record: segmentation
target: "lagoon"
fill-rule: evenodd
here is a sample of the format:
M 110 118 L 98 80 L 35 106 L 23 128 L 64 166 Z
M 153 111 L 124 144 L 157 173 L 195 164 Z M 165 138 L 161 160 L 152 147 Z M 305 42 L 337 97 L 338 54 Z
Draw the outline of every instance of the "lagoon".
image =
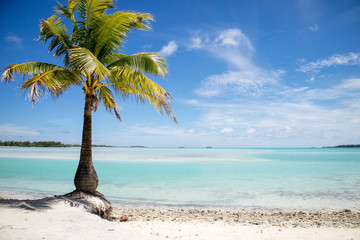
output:
M 153 148 L 94 148 L 93 153 L 94 164 L 100 179 L 99 190 L 116 205 L 135 207 L 196 207 L 259 210 L 281 209 L 286 210 L 323 210 L 360 209 L 360 148 L 315 148 L 293 149 L 249 149 Z M 0 197 L 36 198 L 67 193 L 74 189 L 73 178 L 77 167 L 80 148 L 40 148 L 0 147 Z

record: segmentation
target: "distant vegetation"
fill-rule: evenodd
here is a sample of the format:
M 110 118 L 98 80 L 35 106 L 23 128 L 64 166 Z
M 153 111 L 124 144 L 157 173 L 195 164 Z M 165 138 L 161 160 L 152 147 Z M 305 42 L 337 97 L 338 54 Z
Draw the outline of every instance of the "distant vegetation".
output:
M 0 146 L 9 146 L 28 147 L 79 147 L 82 145 L 76 144 L 64 144 L 60 142 L 50 141 L 41 141 L 35 142 L 25 141 L 19 142 L 21 141 L 3 141 L 5 142 L 0 141 Z M 112 146 L 102 145 L 91 145 L 94 147 L 110 147 Z
M 327 148 L 360 148 L 360 144 L 351 144 L 349 145 L 341 145 L 329 147 L 324 147 Z

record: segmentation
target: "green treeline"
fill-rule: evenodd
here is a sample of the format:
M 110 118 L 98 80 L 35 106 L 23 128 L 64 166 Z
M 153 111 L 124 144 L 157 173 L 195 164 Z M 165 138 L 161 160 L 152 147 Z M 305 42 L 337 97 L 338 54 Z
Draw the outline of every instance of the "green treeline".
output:
M 327 148 L 360 148 L 360 144 L 349 144 L 347 145 L 340 145 L 329 147 L 324 147 Z
M 27 147 L 79 147 L 82 145 L 76 144 L 64 144 L 60 142 L 52 141 L 39 141 L 35 142 L 25 141 L 3 141 L 5 142 L 0 141 L 0 146 L 8 146 Z M 93 145 L 93 147 L 109 147 L 111 146 L 103 145 Z

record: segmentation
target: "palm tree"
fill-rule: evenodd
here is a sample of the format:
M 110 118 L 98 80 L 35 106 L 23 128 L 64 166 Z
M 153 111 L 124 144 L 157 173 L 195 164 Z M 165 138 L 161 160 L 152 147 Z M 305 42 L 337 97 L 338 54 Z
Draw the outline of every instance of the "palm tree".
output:
M 119 52 L 129 32 L 133 29 L 146 30 L 150 29 L 150 23 L 153 19 L 151 15 L 146 13 L 124 12 L 106 13 L 106 9 L 114 8 L 112 0 L 68 0 L 67 6 L 60 3 L 55 9 L 55 14 L 49 18 L 41 20 L 39 40 L 45 43 L 49 42 L 49 50 L 54 52 L 54 58 L 62 58 L 64 67 L 42 62 L 28 62 L 8 65 L 2 72 L 2 81 L 8 82 L 15 79 L 14 74 L 23 75 L 23 80 L 19 88 L 25 92 L 34 105 L 36 101 L 42 98 L 48 93 L 57 98 L 68 89 L 75 86 L 82 87 L 85 97 L 83 132 L 79 164 L 74 179 L 76 190 L 90 192 L 95 192 L 98 185 L 98 177 L 92 162 L 92 112 L 97 110 L 99 102 L 104 104 L 105 108 L 120 120 L 121 119 L 113 93 L 125 98 L 132 97 L 139 103 L 151 103 L 161 114 L 164 110 L 176 123 L 177 121 L 170 108 L 172 98 L 170 94 L 147 76 L 151 75 L 164 77 L 167 72 L 166 60 L 157 53 L 139 53 L 132 55 L 123 54 Z M 71 33 L 63 22 L 63 18 L 69 19 L 73 27 Z

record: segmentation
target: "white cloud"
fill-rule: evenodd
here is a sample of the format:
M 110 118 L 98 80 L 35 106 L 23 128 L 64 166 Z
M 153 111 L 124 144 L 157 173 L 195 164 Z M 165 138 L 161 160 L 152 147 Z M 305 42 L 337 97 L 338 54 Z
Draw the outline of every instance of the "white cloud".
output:
M 163 46 L 159 53 L 161 53 L 159 54 L 165 57 L 173 55 L 177 50 L 178 49 L 178 45 L 175 41 L 171 41 L 165 46 Z
M 349 89 L 360 89 L 360 78 L 354 78 L 352 79 L 348 79 L 343 81 L 341 84 L 337 85 L 338 88 Z
M 304 72 L 314 72 L 318 71 L 323 68 L 328 67 L 330 67 L 338 65 L 343 65 L 347 66 L 352 65 L 356 65 L 360 64 L 360 53 L 358 53 L 350 52 L 350 53 L 346 55 L 336 54 L 326 59 L 324 59 L 318 60 L 314 62 L 310 62 L 302 65 L 297 70 L 297 71 Z
M 278 83 L 285 72 L 284 70 L 266 70 L 256 65 L 252 60 L 252 56 L 255 50 L 249 38 L 239 29 L 227 29 L 219 32 L 214 36 L 207 34 L 193 36 L 192 41 L 198 44 L 192 44 L 199 47 L 201 42 L 201 48 L 213 54 L 213 56 L 229 64 L 230 70 L 224 73 L 209 76 L 202 81 L 200 87 L 194 91 L 202 97 L 208 97 L 221 96 L 226 94 L 239 95 L 260 95 L 265 91 L 266 91 L 273 85 Z M 202 39 L 206 39 L 206 41 L 202 41 Z M 196 49 L 196 47 L 192 47 L 192 49 Z
M 4 40 L 9 44 L 11 44 L 11 48 L 15 48 L 22 49 L 23 47 L 22 43 L 23 39 L 18 36 L 11 33 L 7 34 L 4 38 Z
M 236 137 L 240 140 L 244 140 L 250 138 L 255 138 L 260 141 L 267 139 L 290 139 L 293 143 L 297 141 L 305 143 L 311 139 L 321 144 L 327 142 L 330 146 L 332 141 L 337 140 L 338 143 L 355 141 L 359 141 L 360 137 L 360 99 L 358 98 L 360 89 L 360 78 L 344 79 L 340 83 L 327 88 L 312 88 L 306 87 L 290 88 L 277 92 L 276 98 L 255 98 L 247 99 L 246 103 L 241 100 L 234 100 L 220 103 L 212 103 L 200 101 L 187 101 L 187 103 L 200 109 L 204 113 L 199 124 L 200 127 L 206 129 L 211 134 L 215 131 L 221 132 L 228 128 L 232 128 L 232 137 Z M 323 105 L 323 100 L 335 100 L 337 105 Z
M 144 50 L 148 50 L 148 49 L 152 48 L 152 44 L 147 44 L 142 47 Z
M 209 138 L 217 136 L 216 133 L 231 133 L 232 144 L 242 147 L 241 143 L 245 143 L 250 139 L 255 140 L 262 146 L 267 146 L 269 145 L 281 147 L 288 146 L 308 147 L 315 143 L 317 147 L 334 143 L 349 142 L 360 139 L 360 109 L 357 104 L 332 107 L 326 106 L 305 100 L 303 102 L 300 97 L 291 101 L 282 99 L 275 101 L 271 100 L 251 101 L 244 102 L 235 100 L 225 103 L 193 102 L 187 102 L 194 107 L 200 108 L 202 112 L 205 112 L 198 123 L 198 127 L 202 129 L 203 135 L 207 134 Z M 227 119 L 233 119 L 231 123 L 227 122 Z M 224 138 L 228 134 L 223 134 Z
M 312 32 L 316 32 L 320 29 L 319 28 L 318 24 L 313 24 L 315 25 L 308 26 L 308 29 Z
M 203 97 L 210 97 L 222 95 L 226 94 L 239 95 L 260 95 L 269 88 L 270 85 L 277 83 L 280 78 L 284 73 L 283 71 L 266 72 L 263 70 L 259 69 L 256 71 L 244 71 L 228 72 L 223 74 L 210 76 L 203 81 L 200 88 L 194 91 L 198 94 Z
M 232 133 L 233 132 L 233 128 L 226 127 L 228 128 L 223 128 L 220 132 L 220 133 L 227 134 Z
M 220 46 L 231 47 L 244 47 L 250 50 L 253 50 L 253 47 L 249 39 L 242 33 L 240 29 L 228 29 L 219 33 L 218 37 L 215 39 L 215 43 L 222 45 Z
M 344 99 L 356 97 L 359 93 L 360 87 L 360 78 L 355 78 L 353 79 L 345 79 L 341 81 L 341 83 L 328 88 L 312 88 L 306 87 L 296 88 L 292 89 L 290 88 L 278 93 L 285 97 L 307 101 L 320 100 Z
M 5 136 L 27 136 L 38 135 L 41 134 L 37 131 L 30 130 L 29 127 L 23 126 L 18 126 L 11 124 L 1 124 L 0 127 L 0 135 Z
M 301 87 L 299 88 L 287 88 L 287 89 L 283 91 L 279 91 L 278 93 L 283 95 L 287 95 L 291 94 L 291 95 L 295 93 L 303 92 L 308 89 L 310 88 L 308 87 Z
M 194 37 L 192 38 L 191 39 L 191 43 L 189 47 L 189 49 L 199 49 L 203 47 L 202 39 L 199 37 Z
M 253 135 L 256 131 L 257 130 L 251 127 L 248 127 L 246 131 L 246 132 L 249 136 Z

